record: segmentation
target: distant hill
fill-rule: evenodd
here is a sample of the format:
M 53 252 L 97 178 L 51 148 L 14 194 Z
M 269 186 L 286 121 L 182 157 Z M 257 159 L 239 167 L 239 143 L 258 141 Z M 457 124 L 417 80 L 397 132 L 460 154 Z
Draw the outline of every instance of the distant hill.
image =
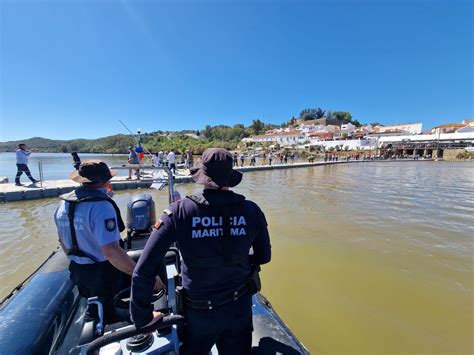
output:
M 97 139 L 84 139 L 62 140 L 55 140 L 39 137 L 35 137 L 27 139 L 14 141 L 0 142 L 0 152 L 11 152 L 16 150 L 19 143 L 25 143 L 29 149 L 33 149 L 40 152 L 69 152 L 76 151 L 86 153 L 126 153 L 126 147 L 130 145 L 135 145 L 136 142 L 134 138 L 128 135 L 120 134 Z
M 21 143 L 25 143 L 29 148 L 33 148 L 40 151 L 47 152 L 59 152 L 61 146 L 65 144 L 66 141 L 57 140 L 53 140 L 45 138 L 38 137 L 31 138 L 19 141 L 14 141 L 0 142 L 0 152 L 9 152 L 17 150 L 17 145 Z
M 236 148 L 241 140 L 252 135 L 261 133 L 278 126 L 266 123 L 254 119 L 251 126 L 246 127 L 242 124 L 236 124 L 232 126 L 221 125 L 213 126 L 208 125 L 202 130 L 184 130 L 176 132 L 162 131 L 158 131 L 141 134 L 141 139 L 143 146 L 151 152 L 166 151 L 173 149 L 180 154 L 189 149 L 193 154 L 201 154 L 206 148 L 213 147 L 221 147 L 232 150 Z M 0 152 L 15 152 L 19 143 L 25 143 L 29 149 L 35 150 L 39 152 L 66 153 L 75 151 L 81 153 L 127 153 L 127 147 L 137 145 L 136 138 L 131 135 L 118 134 L 110 136 L 94 139 L 55 140 L 39 137 L 34 137 L 28 139 L 4 142 L 0 142 Z
M 39 137 L 35 137 L 27 139 L 3 142 L 0 142 L 0 152 L 15 152 L 19 143 L 25 143 L 28 148 L 39 152 L 66 153 L 75 151 L 82 153 L 127 153 L 127 147 L 137 145 L 136 138 L 130 135 L 119 134 L 115 135 L 94 139 L 55 140 Z M 220 127 L 215 129 L 211 128 L 209 134 L 216 134 L 208 138 L 196 131 L 189 130 L 177 132 L 164 132 L 160 131 L 149 133 L 143 133 L 141 136 L 143 146 L 152 152 L 174 149 L 178 153 L 183 153 L 187 148 L 196 154 L 200 154 L 205 149 L 209 147 L 216 146 L 224 147 L 228 149 L 235 149 L 242 136 L 221 136 L 216 133 L 228 133 L 232 131 L 231 127 L 224 129 Z

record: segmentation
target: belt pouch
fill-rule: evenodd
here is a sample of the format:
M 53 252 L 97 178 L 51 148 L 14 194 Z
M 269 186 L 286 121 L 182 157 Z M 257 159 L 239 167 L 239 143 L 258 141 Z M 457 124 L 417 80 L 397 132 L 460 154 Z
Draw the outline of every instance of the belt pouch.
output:
M 252 295 L 255 294 L 261 290 L 261 282 L 259 274 L 260 268 L 259 264 L 254 266 L 252 266 L 252 270 L 249 279 L 248 284 L 249 286 L 249 290 Z

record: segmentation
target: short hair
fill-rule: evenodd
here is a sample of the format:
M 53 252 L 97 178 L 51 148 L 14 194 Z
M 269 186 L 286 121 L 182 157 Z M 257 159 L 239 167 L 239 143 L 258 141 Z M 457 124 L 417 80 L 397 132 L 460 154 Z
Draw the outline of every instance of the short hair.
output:
M 26 146 L 26 144 L 25 143 L 21 143 L 17 145 L 19 146 L 17 147 Z

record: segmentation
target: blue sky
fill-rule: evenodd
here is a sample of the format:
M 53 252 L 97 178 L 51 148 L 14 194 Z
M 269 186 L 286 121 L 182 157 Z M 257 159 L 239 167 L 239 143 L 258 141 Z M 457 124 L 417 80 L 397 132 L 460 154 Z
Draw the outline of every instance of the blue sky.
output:
M 1 81 L 0 141 L 40 136 L 57 139 L 90 138 L 125 132 L 118 120 L 122 120 L 133 129 L 140 127 L 142 131 L 200 129 L 207 125 L 249 123 L 255 118 L 280 124 L 307 107 L 319 107 L 350 112 L 362 122 L 378 121 L 386 124 L 421 121 L 426 129 L 444 122 L 459 121 L 473 117 L 472 1 L 465 0 L 435 0 L 387 1 L 383 0 L 287 1 L 91 1 L 49 1 L 1 0 L 0 4 L 1 16 Z

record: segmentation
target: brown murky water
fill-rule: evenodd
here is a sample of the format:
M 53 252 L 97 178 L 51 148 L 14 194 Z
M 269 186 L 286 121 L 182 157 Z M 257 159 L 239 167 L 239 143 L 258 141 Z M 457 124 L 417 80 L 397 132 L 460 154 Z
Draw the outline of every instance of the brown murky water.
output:
M 281 316 L 312 353 L 331 354 L 473 354 L 474 212 L 474 167 L 473 163 L 383 162 L 249 173 L 245 173 L 243 183 L 234 189 L 260 204 L 266 214 L 270 226 L 274 260 L 263 268 L 263 291 Z M 4 296 L 40 264 L 56 248 L 56 235 L 52 215 L 57 203 L 57 199 L 0 204 L 0 295 Z M 166 193 L 152 190 L 158 210 L 166 206 Z M 117 193 L 116 200 L 123 210 L 128 199 L 137 190 Z M 196 190 L 198 185 L 177 186 L 183 195 Z

